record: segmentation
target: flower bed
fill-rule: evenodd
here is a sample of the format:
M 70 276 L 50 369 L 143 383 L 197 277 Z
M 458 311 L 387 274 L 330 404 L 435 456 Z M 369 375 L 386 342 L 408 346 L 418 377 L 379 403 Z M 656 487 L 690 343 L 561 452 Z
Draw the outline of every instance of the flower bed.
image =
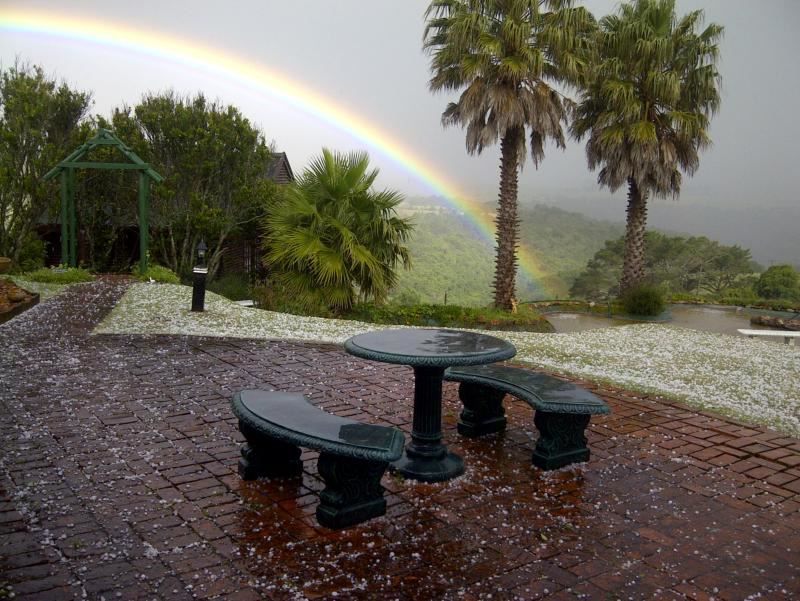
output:
M 4 323 L 17 315 L 34 306 L 39 302 L 39 295 L 28 291 L 20 287 L 11 280 L 6 278 L 0 278 L 0 324 Z

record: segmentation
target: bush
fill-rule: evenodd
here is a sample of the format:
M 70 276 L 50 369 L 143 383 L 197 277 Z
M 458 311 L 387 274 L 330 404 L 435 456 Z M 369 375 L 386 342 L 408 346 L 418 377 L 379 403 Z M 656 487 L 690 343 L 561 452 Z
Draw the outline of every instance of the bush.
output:
M 723 303 L 729 303 L 734 300 L 736 305 L 747 305 L 759 302 L 759 297 L 752 287 L 739 287 L 735 288 L 732 288 L 726 291 L 722 298 Z
M 150 265 L 144 274 L 141 273 L 138 267 L 134 269 L 133 274 L 139 280 L 147 282 L 152 280 L 153 281 L 161 283 L 180 284 L 180 279 L 174 272 L 167 268 L 159 265 Z
M 252 294 L 247 276 L 243 274 L 228 274 L 211 281 L 207 287 L 209 290 L 234 301 L 250 299 Z
M 43 268 L 45 264 L 45 243 L 41 240 L 35 234 L 31 233 L 25 240 L 21 248 L 18 263 L 14 271 L 22 273 L 27 272 L 32 272 Z
M 86 270 L 79 268 L 43 268 L 27 273 L 21 275 L 21 277 L 32 282 L 62 284 L 69 284 L 93 281 L 94 277 L 91 273 Z
M 800 276 L 791 265 L 775 265 L 768 268 L 760 277 L 755 286 L 755 290 L 761 297 L 769 299 L 800 299 Z
M 464 307 L 455 305 L 432 305 L 428 304 L 408 305 L 388 305 L 358 304 L 348 313 L 345 318 L 356 320 L 382 324 L 423 326 L 432 327 L 456 327 L 499 330 L 526 331 L 552 331 L 552 326 L 538 312 L 524 305 L 515 313 L 489 308 Z
M 266 310 L 302 316 L 312 316 L 330 318 L 337 316 L 327 307 L 321 304 L 312 307 L 306 302 L 298 302 L 296 298 L 290 294 L 278 283 L 271 280 L 266 280 L 253 287 L 251 291 L 252 298 L 259 308 Z
M 656 316 L 663 312 L 665 308 L 665 300 L 663 292 L 656 286 L 644 284 L 630 289 L 623 294 L 621 299 L 624 310 L 630 315 L 643 316 Z

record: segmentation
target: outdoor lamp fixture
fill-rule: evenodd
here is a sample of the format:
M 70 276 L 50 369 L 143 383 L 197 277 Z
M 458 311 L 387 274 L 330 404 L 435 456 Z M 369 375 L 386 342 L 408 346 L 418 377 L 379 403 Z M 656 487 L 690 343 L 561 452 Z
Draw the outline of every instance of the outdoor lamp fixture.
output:
M 201 239 L 197 246 L 198 265 L 193 268 L 193 288 L 191 312 L 204 312 L 204 305 L 206 286 L 206 279 L 208 270 L 205 264 L 205 256 L 208 248 L 204 240 Z

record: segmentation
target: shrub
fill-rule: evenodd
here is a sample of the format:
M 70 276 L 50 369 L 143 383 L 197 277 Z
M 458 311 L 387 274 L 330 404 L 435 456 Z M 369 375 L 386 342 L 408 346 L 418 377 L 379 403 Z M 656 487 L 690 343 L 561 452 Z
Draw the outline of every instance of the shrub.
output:
M 552 331 L 552 326 L 538 312 L 524 305 L 515 313 L 489 308 L 462 307 L 455 305 L 432 305 L 428 304 L 406 305 L 387 305 L 359 304 L 346 314 L 347 319 L 383 324 L 425 326 L 432 327 L 456 327 L 499 330 L 528 331 Z
M 19 259 L 14 271 L 22 273 L 35 271 L 43 268 L 45 264 L 45 243 L 34 234 L 32 232 L 24 241 L 20 250 Z
M 247 276 L 243 274 L 228 274 L 213 280 L 206 286 L 210 290 L 233 301 L 251 299 L 251 290 Z
M 656 286 L 644 284 L 630 289 L 623 294 L 621 299 L 624 310 L 630 315 L 645 316 L 656 316 L 663 312 L 665 308 L 665 300 L 663 292 Z
M 266 280 L 253 287 L 250 294 L 258 307 L 265 310 L 303 316 L 312 316 L 330 318 L 336 315 L 326 306 L 320 303 L 313 306 L 305 302 L 299 302 L 296 297 L 288 293 L 282 285 L 272 280 Z
M 55 268 L 43 268 L 27 273 L 20 275 L 25 279 L 34 282 L 42 283 L 69 284 L 93 281 L 94 277 L 91 273 L 86 270 L 79 268 L 64 268 L 59 267 Z
M 755 286 L 755 290 L 761 297 L 769 299 L 793 299 L 800 298 L 800 276 L 791 265 L 775 265 L 768 268 L 760 277 Z
M 150 265 L 144 274 L 141 273 L 138 267 L 134 269 L 133 273 L 139 280 L 147 282 L 152 280 L 153 281 L 161 283 L 180 284 L 180 279 L 174 272 L 167 268 L 159 265 Z
M 722 298 L 722 302 L 729 303 L 735 300 L 734 304 L 743 305 L 756 304 L 760 299 L 752 287 L 738 287 L 736 288 L 732 288 L 726 291 Z

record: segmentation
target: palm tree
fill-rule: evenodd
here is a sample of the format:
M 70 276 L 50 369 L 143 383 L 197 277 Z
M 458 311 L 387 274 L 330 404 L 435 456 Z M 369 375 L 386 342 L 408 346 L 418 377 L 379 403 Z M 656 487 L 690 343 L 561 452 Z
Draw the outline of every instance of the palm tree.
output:
M 627 221 L 621 291 L 629 290 L 641 282 L 645 276 L 644 261 L 647 202 L 649 196 L 679 196 L 683 171 L 691 176 L 699 166 L 699 152 L 710 144 L 708 129 L 711 118 L 720 105 L 720 77 L 716 67 L 723 28 L 713 23 L 698 33 L 703 20 L 703 10 L 693 11 L 681 18 L 676 17 L 674 0 L 635 0 L 620 6 L 618 13 L 601 19 L 597 38 L 594 76 L 582 93 L 571 132 L 578 140 L 588 133 L 586 151 L 590 170 L 600 166 L 598 182 L 614 191 L 624 184 L 628 186 Z
M 396 215 L 396 208 L 403 197 L 394 191 L 373 191 L 372 186 L 378 174 L 378 169 L 369 170 L 369 158 L 365 152 L 342 154 L 323 149 L 321 156 L 314 158 L 301 177 L 287 189 L 285 194 L 270 211 L 265 220 L 265 262 L 277 281 L 294 300 L 307 307 L 326 306 L 335 310 L 349 309 L 357 299 L 383 301 L 396 282 L 395 268 L 399 261 L 409 268 L 410 260 L 407 248 L 403 244 L 410 236 L 412 224 Z
M 427 9 L 424 48 L 432 54 L 430 87 L 432 91 L 462 91 L 457 102 L 448 105 L 442 116 L 442 124 L 466 126 L 466 146 L 468 153 L 473 154 L 500 140 L 501 156 L 498 208 L 495 220 L 497 244 L 494 283 L 494 303 L 497 308 L 511 309 L 515 286 L 518 237 L 517 197 L 518 173 L 526 159 L 526 138 L 529 138 L 531 158 L 537 167 L 544 157 L 544 144 L 549 139 L 562 149 L 565 145 L 562 124 L 566 125 L 571 102 L 554 88 L 555 84 L 576 81 L 581 72 L 588 34 L 595 23 L 586 9 L 572 7 L 572 0 L 433 0 Z

